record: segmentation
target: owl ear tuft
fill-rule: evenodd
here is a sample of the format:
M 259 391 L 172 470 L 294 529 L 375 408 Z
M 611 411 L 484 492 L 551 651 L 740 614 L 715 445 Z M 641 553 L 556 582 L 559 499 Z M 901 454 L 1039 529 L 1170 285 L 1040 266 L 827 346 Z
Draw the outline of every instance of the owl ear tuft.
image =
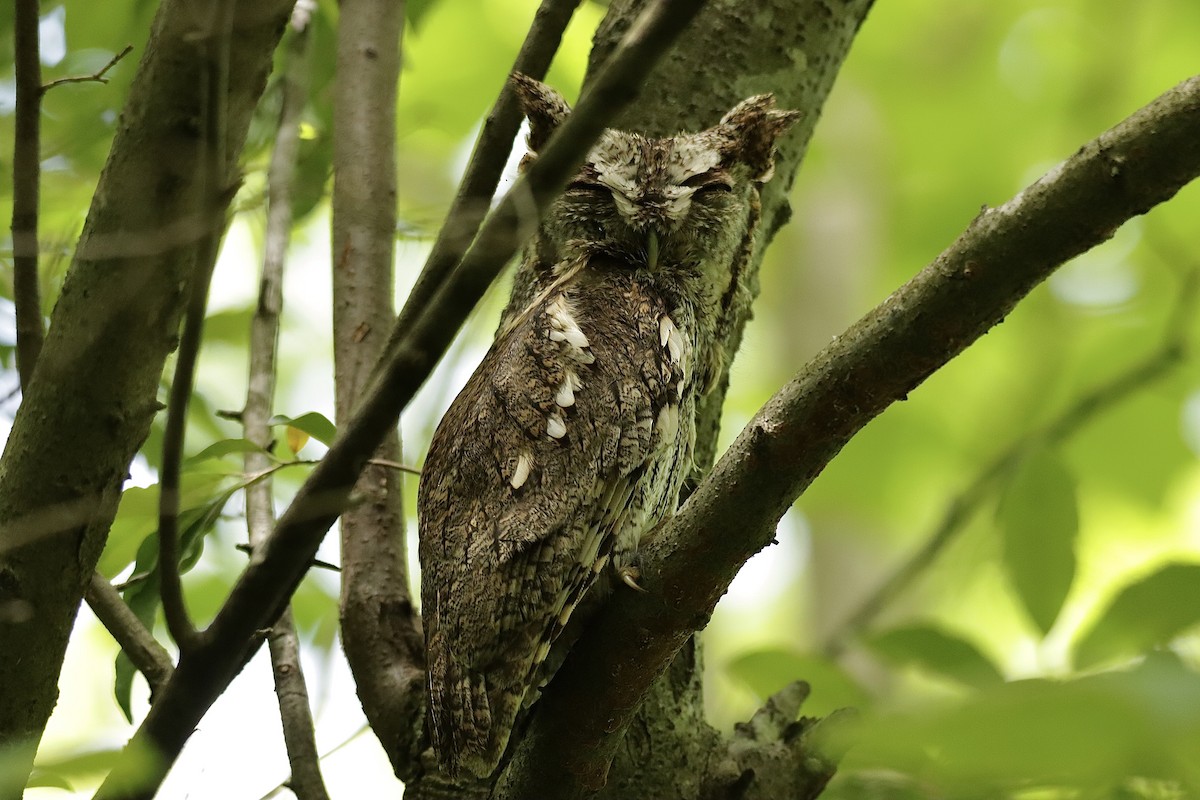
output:
M 723 117 L 718 127 L 725 134 L 728 143 L 724 149 L 726 155 L 747 164 L 751 169 L 755 181 L 765 182 L 771 178 L 774 168 L 775 145 L 778 138 L 790 128 L 801 116 L 801 111 L 776 110 L 774 95 L 763 94 L 746 99 L 736 106 Z
M 528 146 L 535 153 L 541 150 L 554 132 L 570 113 L 571 109 L 560 93 L 545 84 L 519 72 L 513 72 L 510 81 L 523 113 L 529 122 Z

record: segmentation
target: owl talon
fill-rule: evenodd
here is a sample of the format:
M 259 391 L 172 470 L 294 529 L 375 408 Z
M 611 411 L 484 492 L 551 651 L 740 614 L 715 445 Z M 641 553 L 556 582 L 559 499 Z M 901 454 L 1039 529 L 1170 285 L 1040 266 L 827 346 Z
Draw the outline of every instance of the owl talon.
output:
M 640 569 L 633 566 L 629 566 L 618 569 L 618 575 L 623 583 L 633 589 L 641 593 L 647 593 L 647 590 L 642 587 L 637 583 L 637 579 L 641 577 Z

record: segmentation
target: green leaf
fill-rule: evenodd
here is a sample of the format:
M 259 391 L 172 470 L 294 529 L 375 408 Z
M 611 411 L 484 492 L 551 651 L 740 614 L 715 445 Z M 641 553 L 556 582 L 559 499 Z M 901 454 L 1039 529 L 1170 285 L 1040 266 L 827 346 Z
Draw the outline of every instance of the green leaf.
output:
M 41 786 L 61 788 L 73 791 L 70 780 L 104 775 L 111 770 L 121 751 L 117 750 L 104 750 L 77 753 L 45 762 L 41 762 L 35 767 L 27 787 Z
M 434 6 L 437 0 L 409 0 L 405 3 L 404 10 L 407 23 L 414 29 L 414 31 L 418 30 L 424 18 Z
M 26 785 L 26 788 L 52 788 L 59 789 L 70 792 L 74 791 L 74 785 L 62 775 L 57 772 L 35 767 L 32 772 Z
M 218 342 L 234 346 L 244 346 L 255 310 L 254 305 L 224 310 L 206 316 L 204 324 L 204 336 L 206 344 L 212 342 Z
M 107 578 L 112 579 L 134 561 L 144 541 L 158 530 L 158 515 L 159 488 L 157 484 L 148 487 L 132 487 L 124 491 L 98 567 L 99 571 Z M 207 459 L 203 463 L 190 464 L 181 476 L 181 513 L 207 504 L 219 490 L 220 485 L 229 478 L 229 471 L 216 462 Z M 213 471 L 210 466 L 222 468 Z
M 317 412 L 308 412 L 298 417 L 290 418 L 284 415 L 278 415 L 272 418 L 271 425 L 280 425 L 285 424 L 304 432 L 327 446 L 331 444 L 336 437 L 337 432 L 336 427 L 328 418 Z
M 965 685 L 980 688 L 1003 683 L 1003 677 L 993 662 L 971 643 L 942 629 L 929 625 L 912 625 L 883 632 L 868 639 L 867 644 L 884 659 L 899 665 L 914 665 L 924 670 Z
M 765 700 L 791 681 L 802 679 L 810 685 L 811 693 L 804 705 L 804 714 L 824 717 L 837 709 L 849 707 L 862 708 L 868 704 L 869 698 L 864 689 L 835 663 L 818 656 L 803 654 L 784 649 L 766 649 L 743 654 L 729 663 L 726 668 L 731 677 L 757 695 L 760 699 Z
M 244 438 L 232 438 L 223 440 L 213 443 L 185 461 L 187 465 L 197 464 L 203 461 L 220 459 L 228 454 L 254 452 L 267 453 L 265 449 Z
M 122 649 L 116 657 L 114 665 L 114 680 L 113 693 L 118 706 L 127 722 L 133 724 L 132 705 L 132 684 L 137 671 L 132 662 Z
M 1044 635 L 1053 627 L 1073 582 L 1076 566 L 1075 546 L 1079 528 L 1079 518 L 1074 478 L 1059 458 L 1047 451 L 1040 451 L 1022 461 L 1001 497 L 998 513 L 1003 542 L 1004 566 L 1021 602 L 1031 618 Z
M 1127 586 L 1115 597 L 1101 616 L 1079 639 L 1074 650 L 1076 667 L 1086 669 L 1107 661 L 1130 657 L 1167 643 L 1200 622 L 1200 563 L 1171 563 L 1152 574 Z
M 1039 797 L 1110 797 L 1106 789 L 1131 776 L 1174 779 L 1197 788 L 1200 772 L 1194 753 L 1200 752 L 1200 677 L 1173 658 L 1153 658 L 1131 671 L 1104 673 L 1070 681 L 1026 680 L 995 686 L 950 703 L 929 704 L 890 713 L 864 714 L 851 736 L 855 745 L 843 769 L 884 769 L 920 776 L 928 797 L 1006 797 L 1015 788 L 1059 787 L 1089 789 L 1081 794 L 1065 790 Z
M 144 574 L 145 578 L 129 586 L 123 593 L 123 598 L 135 615 L 149 631 L 153 631 L 156 615 L 161 601 L 157 568 L 158 541 L 156 537 L 150 537 L 139 554 L 138 566 L 143 568 L 139 571 L 135 566 L 135 574 Z M 114 697 L 127 721 L 133 722 L 131 698 L 133 680 L 138 671 L 122 649 L 115 659 Z

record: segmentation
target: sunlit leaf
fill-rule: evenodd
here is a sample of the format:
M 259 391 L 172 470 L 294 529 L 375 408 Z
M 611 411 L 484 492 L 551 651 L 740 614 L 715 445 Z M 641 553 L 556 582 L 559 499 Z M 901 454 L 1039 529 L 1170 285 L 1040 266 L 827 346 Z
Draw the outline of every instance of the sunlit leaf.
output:
M 230 454 L 256 452 L 265 453 L 265 450 L 247 439 L 240 438 L 222 440 L 214 443 L 188 459 L 186 463 L 194 463 L 211 459 L 218 459 Z
M 124 492 L 98 566 L 99 571 L 107 578 L 113 579 L 133 561 L 144 541 L 158 529 L 159 497 L 158 484 L 148 487 L 131 487 Z M 215 464 L 212 460 L 206 460 L 185 470 L 181 477 L 181 512 L 207 504 L 220 491 L 219 487 L 229 479 L 229 469 L 225 467 L 215 471 L 209 468 Z
M 54 788 L 69 791 L 74 791 L 74 787 L 67 778 L 58 772 L 35 767 L 31 774 L 26 786 L 29 788 L 41 787 L 42 788 Z
M 210 315 L 205 318 L 204 329 L 205 342 L 219 342 L 242 347 L 247 338 L 252 317 L 255 309 L 251 306 L 246 307 L 227 309 Z
M 336 427 L 328 418 L 318 412 L 309 412 L 294 418 L 278 415 L 272 418 L 271 425 L 278 425 L 284 424 L 303 432 L 325 445 L 330 445 L 336 437 Z
M 311 438 L 308 433 L 293 426 L 289 425 L 286 429 L 286 442 L 291 452 L 298 453 L 309 440 Z
M 83 776 L 102 774 L 110 770 L 120 754 L 121 750 L 102 750 L 84 752 L 51 759 L 40 763 L 39 768 L 52 773 L 66 779 L 75 778 Z M 36 774 L 40 769 L 34 769 Z
M 746 653 L 727 664 L 728 675 L 744 685 L 764 701 L 787 684 L 798 679 L 810 684 L 811 692 L 802 709 L 804 715 L 824 716 L 840 708 L 852 707 L 861 708 L 867 704 L 868 696 L 862 687 L 835 663 L 823 658 L 782 649 L 771 649 Z
M 1075 481 L 1061 460 L 1052 453 L 1040 451 L 1023 460 L 1004 490 L 999 506 L 998 517 L 1004 545 L 1004 566 L 1022 604 L 1044 635 L 1048 632 L 1056 620 L 1072 584 L 1076 565 L 1075 548 L 1079 525 Z
M 870 637 L 867 642 L 871 649 L 887 660 L 899 665 L 912 665 L 932 673 L 969 686 L 984 687 L 1002 683 L 1003 678 L 996 666 L 973 644 L 940 628 L 927 625 L 915 625 L 910 627 L 895 628 Z
M 1096 622 L 1077 641 L 1074 651 L 1076 667 L 1086 669 L 1103 662 L 1132 656 L 1168 642 L 1200 622 L 1200 563 L 1173 563 L 1165 566 L 1154 573 L 1125 587 L 1112 601 Z

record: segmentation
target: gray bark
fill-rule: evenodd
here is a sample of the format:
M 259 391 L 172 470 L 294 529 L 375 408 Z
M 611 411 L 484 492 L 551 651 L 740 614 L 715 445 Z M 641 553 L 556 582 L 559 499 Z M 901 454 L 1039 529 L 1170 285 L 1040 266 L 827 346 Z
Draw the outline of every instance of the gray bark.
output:
M 337 418 L 340 425 L 349 418 L 367 386 L 395 318 L 393 257 L 396 221 L 395 108 L 404 18 L 403 4 L 394 0 L 358 0 L 341 4 L 337 46 L 333 212 L 333 328 Z M 424 644 L 408 585 L 401 474 L 393 467 L 368 463 L 354 488 L 360 500 L 341 516 L 342 576 L 340 610 L 343 645 L 367 719 L 394 764 L 411 763 L 418 727 L 411 723 L 423 710 Z M 399 434 L 392 429 L 374 455 L 393 464 L 402 458 Z
M 55 702 L 58 674 L 78 605 L 99 557 L 129 465 L 160 406 L 156 397 L 164 362 L 176 343 L 180 315 L 196 262 L 197 244 L 222 223 L 235 179 L 235 163 L 291 3 L 285 0 L 241 4 L 236 12 L 229 52 L 225 142 L 204 141 L 205 101 L 201 92 L 212 69 L 213 35 L 210 20 L 216 18 L 219 3 L 167 0 L 159 10 L 74 258 L 53 314 L 44 346 L 0 462 L 0 652 L 0 745 L 19 746 L 30 760 Z M 225 187 L 202 197 L 205 154 L 219 143 L 227 154 Z M 19 796 L 20 786 L 0 786 L 0 797 Z

